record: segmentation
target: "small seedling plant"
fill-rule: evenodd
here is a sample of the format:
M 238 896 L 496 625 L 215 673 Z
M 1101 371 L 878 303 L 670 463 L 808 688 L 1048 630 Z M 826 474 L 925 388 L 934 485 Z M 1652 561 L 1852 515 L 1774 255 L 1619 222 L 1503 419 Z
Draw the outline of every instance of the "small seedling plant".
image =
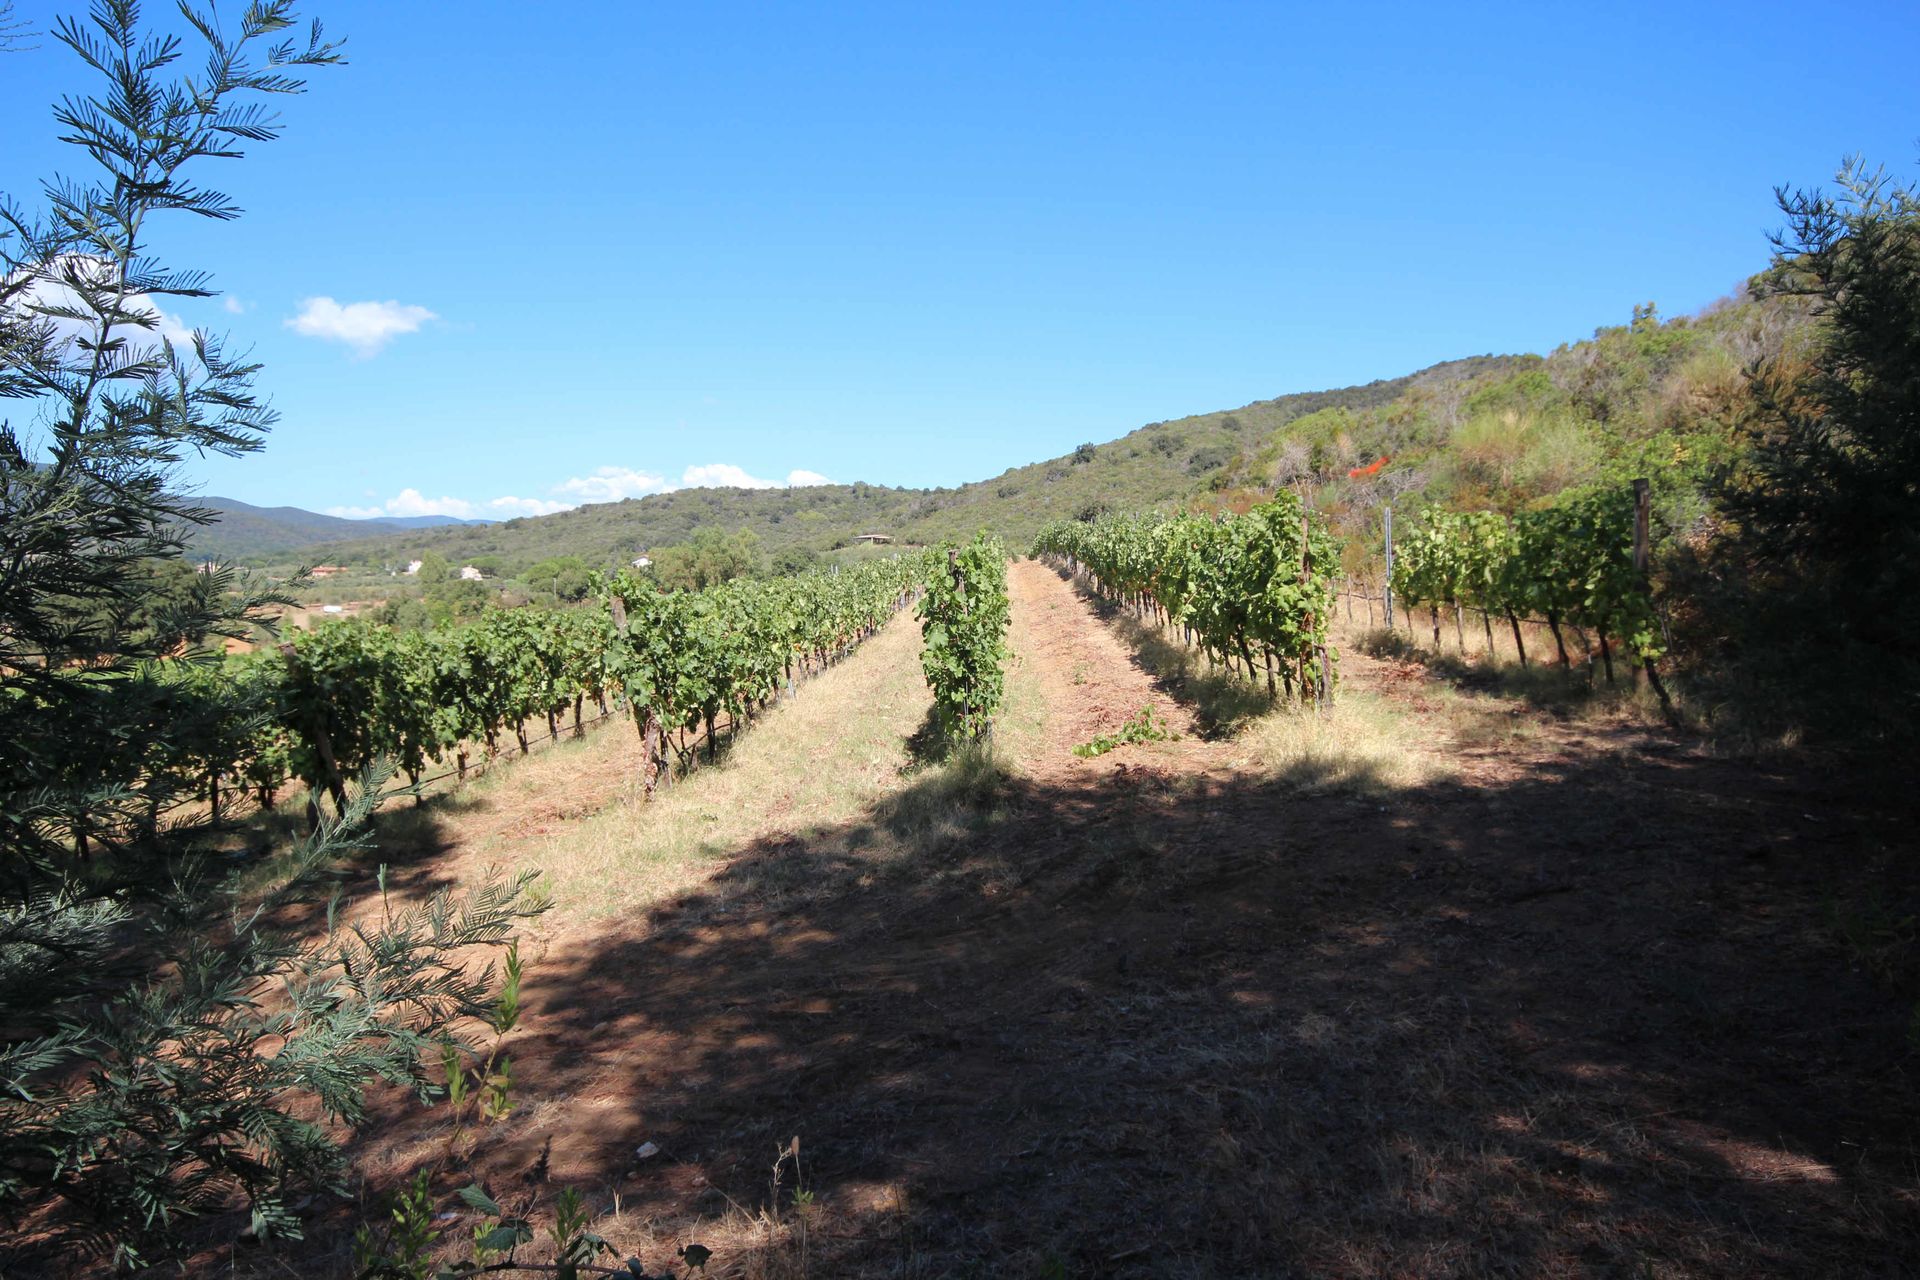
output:
M 1125 745 L 1178 740 L 1179 735 L 1171 730 L 1164 718 L 1159 715 L 1150 704 L 1143 707 L 1114 732 L 1097 736 L 1090 741 L 1073 747 L 1073 754 L 1085 758 L 1097 757 Z
M 539 1238 L 534 1219 L 539 1192 L 530 1192 L 509 1209 L 477 1183 L 460 1189 L 458 1199 L 479 1216 L 462 1257 L 452 1257 L 434 1209 L 432 1186 L 436 1172 L 463 1158 L 474 1126 L 504 1122 L 514 1110 L 512 1061 L 502 1050 L 502 1041 L 521 1023 L 524 968 L 515 943 L 506 952 L 498 996 L 485 1019 L 493 1039 L 484 1053 L 475 1053 L 449 1040 L 443 1044 L 444 1098 L 451 1114 L 448 1138 L 438 1165 L 421 1169 L 395 1197 L 384 1224 L 362 1226 L 354 1242 L 354 1280 L 444 1280 L 477 1275 L 542 1275 L 574 1280 L 584 1276 L 614 1276 L 640 1280 L 674 1280 L 670 1268 L 654 1276 L 636 1256 L 609 1265 L 601 1259 L 618 1259 L 619 1251 L 604 1237 L 591 1229 L 595 1218 L 576 1189 L 564 1188 L 554 1196 L 546 1233 L 552 1256 L 550 1261 L 523 1260 L 517 1253 Z M 712 1253 L 702 1245 L 688 1244 L 677 1252 L 690 1274 L 703 1270 Z

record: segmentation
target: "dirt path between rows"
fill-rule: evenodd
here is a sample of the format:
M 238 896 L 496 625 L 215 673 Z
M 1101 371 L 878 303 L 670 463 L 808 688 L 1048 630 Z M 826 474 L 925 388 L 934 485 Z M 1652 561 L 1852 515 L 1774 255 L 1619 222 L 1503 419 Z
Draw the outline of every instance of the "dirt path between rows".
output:
M 1016 764 L 1024 774 L 1042 783 L 1079 783 L 1136 763 L 1187 772 L 1203 769 L 1211 762 L 1191 712 L 1139 664 L 1111 627 L 1102 623 L 1085 597 L 1057 572 L 1035 560 L 1017 560 L 1009 567 L 1008 584 L 1011 614 L 1010 639 L 1015 654 L 1037 684 L 1045 707 L 1042 731 Z M 1116 730 L 1147 707 L 1180 739 L 1130 746 L 1124 755 L 1084 758 L 1073 754 L 1074 747 Z

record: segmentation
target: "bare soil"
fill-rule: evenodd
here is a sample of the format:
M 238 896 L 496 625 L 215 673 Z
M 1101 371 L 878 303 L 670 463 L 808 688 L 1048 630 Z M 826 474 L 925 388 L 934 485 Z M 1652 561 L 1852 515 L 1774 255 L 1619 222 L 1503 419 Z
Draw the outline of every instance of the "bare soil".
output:
M 753 841 L 717 863 L 706 882 L 642 915 L 606 920 L 550 949 L 532 978 L 530 1024 L 511 1043 L 522 1108 L 441 1181 L 537 1194 L 571 1184 L 621 1215 L 601 1228 L 626 1249 L 700 1238 L 717 1248 L 710 1275 L 929 1276 L 1894 1276 L 1920 1274 L 1920 1126 L 1908 1005 L 1842 942 L 1833 912 L 1907 845 L 1910 796 L 1871 796 L 1808 766 L 1730 761 L 1638 724 L 1566 722 L 1493 699 L 1451 709 L 1421 668 L 1343 654 L 1343 678 L 1403 709 L 1411 741 L 1452 743 L 1459 766 L 1444 781 L 1386 792 L 1315 788 L 1301 770 L 1249 773 L 1231 742 L 1206 737 L 1180 690 L 1148 672 L 1092 603 L 1045 566 L 1023 561 L 1011 572 L 1017 658 L 1044 705 L 1038 733 L 1008 773 L 972 792 L 964 835 L 911 842 L 899 822 L 934 775 L 906 773 L 900 796 L 854 823 Z M 431 1144 L 433 1124 L 394 1099 L 390 1123 L 360 1140 L 362 1168 L 388 1186 Z M 1155 706 L 1182 737 L 1084 760 L 1070 750 L 1146 706 Z M 811 1208 L 795 1207 L 791 1164 L 770 1188 L 775 1152 L 798 1134 Z

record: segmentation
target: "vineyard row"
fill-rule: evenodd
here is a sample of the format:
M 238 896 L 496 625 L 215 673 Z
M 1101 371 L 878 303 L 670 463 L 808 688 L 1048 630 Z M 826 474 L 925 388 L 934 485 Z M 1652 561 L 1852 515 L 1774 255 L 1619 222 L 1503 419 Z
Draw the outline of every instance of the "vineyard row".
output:
M 1609 682 L 1614 678 L 1612 639 L 1618 639 L 1666 701 L 1655 662 L 1665 651 L 1665 633 L 1647 577 L 1649 531 L 1643 482 L 1632 489 L 1592 489 L 1561 500 L 1555 506 L 1510 517 L 1494 512 L 1452 512 L 1431 508 L 1423 512 L 1416 530 L 1393 549 L 1388 586 L 1408 608 L 1424 605 L 1431 609 L 1435 644 L 1439 643 L 1439 607 L 1450 606 L 1458 618 L 1463 607 L 1481 611 L 1491 645 L 1491 617 L 1506 619 L 1522 664 L 1528 662 L 1520 623 L 1538 618 L 1551 630 L 1562 666 L 1570 661 L 1561 627 L 1595 631 Z
M 1060 558 L 1073 573 L 1087 573 L 1100 594 L 1177 625 L 1217 663 L 1242 666 L 1249 679 L 1257 680 L 1263 667 L 1269 692 L 1322 701 L 1331 698 L 1336 662 L 1328 638 L 1340 554 L 1332 533 L 1291 494 L 1282 494 L 1242 515 L 1106 516 L 1092 522 L 1058 522 L 1041 531 L 1034 554 Z
M 921 590 L 927 556 L 894 558 L 772 581 L 730 581 L 699 592 L 667 593 L 632 572 L 600 582 L 596 603 L 574 610 L 516 609 L 491 612 L 475 622 L 437 631 L 405 631 L 354 619 L 329 621 L 262 650 L 217 661 L 159 663 L 141 679 L 114 682 L 111 695 L 136 704 L 140 719 L 173 726 L 149 740 L 167 744 L 136 760 L 112 743 L 77 743 L 61 770 L 118 789 L 124 803 L 93 815 L 45 814 L 83 851 L 93 839 L 119 844 L 156 829 L 162 815 L 141 797 L 180 793 L 198 779 L 216 810 L 238 786 L 268 805 L 291 779 L 345 807 L 347 779 L 385 760 L 417 783 L 436 761 L 464 775 L 471 754 L 497 755 L 509 734 L 527 751 L 527 725 L 544 719 L 552 737 L 568 714 L 578 728 L 585 701 L 626 707 L 647 742 L 645 786 L 671 778 L 669 754 L 677 730 L 683 761 L 688 731 L 712 745 L 721 716 L 740 726 L 801 679 L 843 657 Z

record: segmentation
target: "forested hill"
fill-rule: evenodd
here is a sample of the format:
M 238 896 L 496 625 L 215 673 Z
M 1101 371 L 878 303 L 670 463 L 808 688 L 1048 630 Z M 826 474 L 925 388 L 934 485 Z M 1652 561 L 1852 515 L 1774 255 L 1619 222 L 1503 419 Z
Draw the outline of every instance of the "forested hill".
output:
M 404 533 L 423 528 L 456 525 L 484 525 L 484 521 L 463 521 L 450 517 L 438 516 L 353 519 L 331 516 L 289 506 L 263 508 L 228 498 L 208 496 L 197 501 L 220 514 L 216 525 L 194 531 L 190 549 L 192 555 L 222 560 L 255 561 L 280 558 L 316 544 L 363 539 L 375 534 Z
M 950 489 L 917 490 L 861 483 L 788 489 L 691 489 L 482 526 L 452 526 L 343 541 L 329 531 L 323 557 L 330 562 L 371 565 L 404 561 L 432 549 L 456 563 L 493 555 L 511 570 L 554 556 L 574 555 L 594 564 L 617 564 L 645 550 L 687 542 L 700 529 L 752 530 L 770 555 L 795 547 L 825 553 L 865 533 L 884 533 L 902 542 L 925 543 L 989 528 L 1018 546 L 1049 520 L 1100 505 L 1129 510 L 1206 492 L 1228 474 L 1236 459 L 1257 451 L 1274 432 L 1299 418 L 1333 409 L 1361 413 L 1394 403 L 1413 388 L 1501 374 L 1531 357 L 1484 357 L 1448 362 L 1406 376 L 1340 389 L 1286 395 L 1234 409 L 1148 425 L 1112 442 L 1086 446 L 1069 455 L 1011 469 L 996 477 Z M 290 561 L 294 543 L 232 553 L 258 563 Z

